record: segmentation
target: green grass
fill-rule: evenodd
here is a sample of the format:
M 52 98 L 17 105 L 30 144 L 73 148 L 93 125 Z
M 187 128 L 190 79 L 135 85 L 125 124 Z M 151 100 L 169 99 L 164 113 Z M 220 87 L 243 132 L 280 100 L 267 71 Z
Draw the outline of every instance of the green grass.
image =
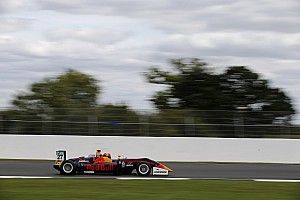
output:
M 94 200 L 98 199 L 111 200 L 116 199 L 140 200 L 157 199 L 162 200 L 191 199 L 204 200 L 208 199 L 217 200 L 239 200 L 243 199 L 260 200 L 295 200 L 300 199 L 300 183 L 278 183 L 264 182 L 242 181 L 199 180 L 176 181 L 160 180 L 117 180 L 109 179 L 105 180 L 95 179 L 0 179 L 0 199 L 7 200 L 36 200 L 47 199 L 80 200 L 85 199 Z

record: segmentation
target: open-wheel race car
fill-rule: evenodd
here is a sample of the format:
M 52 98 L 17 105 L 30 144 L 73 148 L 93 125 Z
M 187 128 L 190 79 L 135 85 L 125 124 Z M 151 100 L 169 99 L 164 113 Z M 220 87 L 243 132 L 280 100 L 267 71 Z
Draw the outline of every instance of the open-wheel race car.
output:
M 67 159 L 66 156 L 66 151 L 60 150 L 56 152 L 57 159 L 55 161 L 54 168 L 59 171 L 61 175 L 91 174 L 109 174 L 118 176 L 119 175 L 127 175 L 136 174 L 140 176 L 159 175 L 163 175 L 167 176 L 172 170 L 166 166 L 156 161 L 146 158 L 131 159 L 118 157 L 117 159 L 111 159 L 110 153 L 101 154 L 101 150 L 97 150 L 96 155 L 91 155 L 86 157 L 82 157 Z

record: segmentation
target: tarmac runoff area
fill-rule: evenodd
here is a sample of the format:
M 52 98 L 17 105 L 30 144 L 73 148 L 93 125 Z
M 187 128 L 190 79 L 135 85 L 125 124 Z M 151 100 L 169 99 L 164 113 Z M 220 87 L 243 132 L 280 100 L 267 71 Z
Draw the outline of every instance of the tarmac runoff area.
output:
M 19 160 L 0 160 L 0 178 L 59 178 L 103 178 L 125 180 L 135 180 L 139 179 L 154 180 L 160 179 L 165 180 L 179 180 L 202 179 L 215 180 L 213 179 L 222 180 L 246 180 L 261 181 L 284 182 L 300 182 L 300 164 L 235 164 L 213 163 L 182 163 L 164 162 L 162 163 L 175 171 L 166 177 L 153 176 L 147 177 L 139 177 L 134 175 L 130 176 L 121 176 L 99 175 L 88 175 L 66 176 L 60 176 L 58 172 L 53 167 L 53 161 L 41 161 Z

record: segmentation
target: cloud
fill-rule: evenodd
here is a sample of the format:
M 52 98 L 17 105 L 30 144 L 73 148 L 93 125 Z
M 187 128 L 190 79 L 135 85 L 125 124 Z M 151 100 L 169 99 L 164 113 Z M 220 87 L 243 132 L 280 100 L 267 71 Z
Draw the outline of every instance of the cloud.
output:
M 244 57 L 265 58 L 298 59 L 300 56 L 300 34 L 296 33 L 290 34 L 266 32 L 205 32 L 207 33 L 185 34 L 176 34 L 167 36 L 164 41 L 159 45 L 158 49 L 169 52 L 176 53 L 182 52 L 185 56 L 225 56 Z
M 7 1 L 4 0 L 0 1 L 0 14 L 2 14 L 15 11 L 21 8 L 26 4 L 26 0 L 11 0 Z
M 122 41 L 128 39 L 133 33 L 127 30 L 123 31 L 116 31 L 112 29 L 102 29 L 102 30 L 91 28 L 78 28 L 74 29 L 61 29 L 55 30 L 48 32 L 46 36 L 48 41 L 64 42 L 68 41 L 69 42 L 73 42 L 71 41 L 79 42 L 77 41 L 83 42 L 100 45 L 112 45 Z
M 41 1 L 37 0 L 2 0 L 0 4 L 1 17 L 0 22 L 0 84 L 4 86 L 9 83 L 10 88 L 0 86 L 0 106 L 7 106 L 12 98 L 12 94 L 16 91 L 24 89 L 33 82 L 41 80 L 46 77 L 53 76 L 72 68 L 94 75 L 97 79 L 102 80 L 104 91 L 100 101 L 105 102 L 126 102 L 134 108 L 151 108 L 151 103 L 146 100 L 161 87 L 146 83 L 141 73 L 147 71 L 148 66 L 159 65 L 166 69 L 171 69 L 166 63 L 169 58 L 188 57 L 199 57 L 214 66 L 217 71 L 221 71 L 228 65 L 248 65 L 272 81 L 273 85 L 285 89 L 294 100 L 296 107 L 300 110 L 299 90 L 297 86 L 300 82 L 297 78 L 300 74 L 299 68 L 300 46 L 300 3 L 296 0 L 281 1 L 277 0 L 233 1 L 213 0 L 209 1 L 189 0 L 190 1 L 170 0 L 163 1 L 151 0 L 144 1 L 136 0 L 45 0 Z
M 30 26 L 31 22 L 31 21 L 27 19 L 17 18 L 0 18 L 0 33 L 4 33 L 15 32 L 27 29 Z
M 300 16 L 299 14 L 300 4 L 297 0 L 277 1 L 264 0 L 248 1 L 215 1 L 205 1 L 191 0 L 187 1 L 171 0 L 160 2 L 153 0 L 144 1 L 134 0 L 126 0 L 122 1 L 110 0 L 97 1 L 93 0 L 78 0 L 74 1 L 68 0 L 63 1 L 55 0 L 39 1 L 41 8 L 70 13 L 81 14 L 89 14 L 121 16 L 127 17 L 136 20 L 142 20 L 160 30 L 171 32 L 191 32 L 205 30 L 221 30 L 225 31 L 248 30 L 264 30 L 282 32 L 299 32 L 300 28 Z

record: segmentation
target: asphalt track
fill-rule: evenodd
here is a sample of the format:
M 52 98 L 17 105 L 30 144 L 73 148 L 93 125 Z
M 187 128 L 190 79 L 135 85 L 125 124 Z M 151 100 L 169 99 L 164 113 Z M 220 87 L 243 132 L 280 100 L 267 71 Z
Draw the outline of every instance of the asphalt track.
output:
M 300 180 L 300 165 L 288 164 L 232 164 L 210 163 L 170 163 L 165 162 L 165 164 L 175 171 L 168 176 L 171 178 L 181 178 L 204 179 L 261 179 L 296 180 Z M 53 162 L 51 161 L 37 161 L 15 160 L 0 160 L 0 176 L 23 176 L 56 177 L 61 177 L 56 170 L 52 168 Z M 107 175 L 83 175 L 75 177 L 86 178 L 113 178 Z

